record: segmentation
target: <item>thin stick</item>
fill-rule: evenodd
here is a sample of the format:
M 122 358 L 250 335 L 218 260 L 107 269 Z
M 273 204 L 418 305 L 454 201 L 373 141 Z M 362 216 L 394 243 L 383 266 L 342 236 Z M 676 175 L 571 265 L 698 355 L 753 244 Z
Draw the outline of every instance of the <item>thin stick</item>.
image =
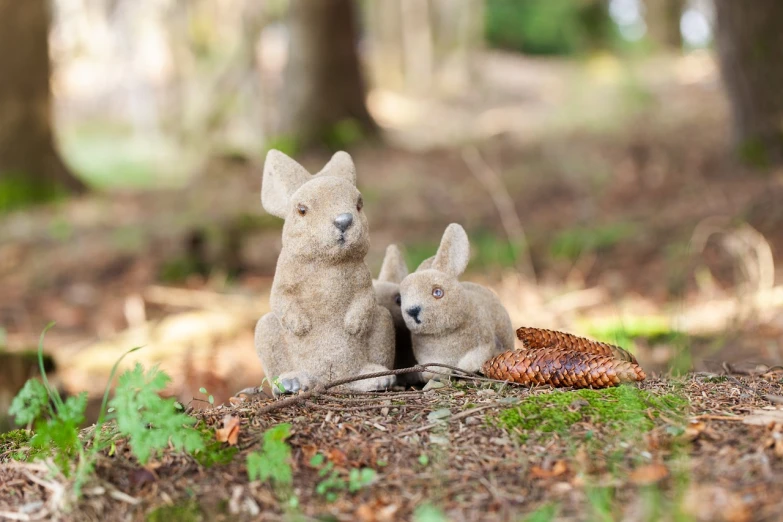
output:
M 482 406 L 481 406 L 464 411 L 449 417 L 447 419 L 443 419 L 444 422 L 436 422 L 403 432 L 397 436 L 401 437 L 409 435 L 419 432 L 428 430 L 436 426 L 442 425 L 453 420 L 458 420 L 472 415 L 473 414 L 486 409 L 502 405 L 500 402 Z
M 727 421 L 743 421 L 745 417 L 737 416 L 718 415 L 710 414 L 705 414 L 694 417 L 695 420 L 704 420 Z
M 446 368 L 463 373 L 468 378 L 472 378 L 472 373 L 459 368 L 441 364 L 433 363 L 429 363 L 407 368 L 378 372 L 340 379 L 326 384 L 318 384 L 313 389 L 301 392 L 297 396 L 286 398 L 257 410 L 256 414 L 262 414 L 274 411 L 296 404 L 300 403 L 312 397 L 317 396 L 326 391 L 335 387 L 354 382 L 383 376 L 398 375 L 423 372 L 432 367 Z M 446 375 L 450 375 L 434 371 L 430 371 L 430 373 L 436 373 Z
M 524 250 L 521 262 L 522 271 L 536 284 L 537 279 L 530 251 L 530 247 L 513 201 L 501 177 L 489 166 L 475 146 L 469 146 L 462 149 L 462 158 L 469 170 L 479 181 L 491 196 L 499 214 L 508 239 L 512 246 L 518 246 Z

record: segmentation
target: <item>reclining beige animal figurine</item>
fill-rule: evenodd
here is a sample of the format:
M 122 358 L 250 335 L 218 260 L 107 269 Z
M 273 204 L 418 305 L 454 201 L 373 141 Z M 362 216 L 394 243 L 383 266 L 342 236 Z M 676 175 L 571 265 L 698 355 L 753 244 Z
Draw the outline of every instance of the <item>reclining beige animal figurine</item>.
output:
M 269 379 L 277 378 L 282 391 L 273 386 L 274 391 L 293 393 L 313 387 L 316 383 L 391 369 L 394 362 L 394 328 L 389 310 L 377 304 L 369 269 L 364 260 L 369 248 L 369 230 L 361 195 L 356 186 L 356 171 L 351 157 L 345 152 L 337 152 L 319 173 L 312 175 L 295 161 L 279 151 L 272 150 L 267 154 L 263 175 L 261 199 L 265 211 L 285 220 L 282 233 L 283 245 L 278 260 L 270 297 L 271 311 L 258 321 L 255 332 L 255 347 Z M 393 375 L 354 382 L 348 385 L 352 390 L 363 391 L 386 389 L 394 383 Z
M 408 274 L 408 269 L 403 256 L 397 245 L 391 244 L 387 248 L 378 279 L 373 281 L 376 297 L 379 304 L 389 310 L 393 320 L 395 331 L 395 359 L 394 368 L 407 368 L 415 365 L 416 361 L 412 353 L 411 335 L 402 315 L 399 284 Z M 413 382 L 407 373 L 399 376 L 397 380 L 403 382 Z
M 446 229 L 435 257 L 424 262 L 417 270 L 406 277 L 400 285 L 401 307 L 405 323 L 411 332 L 414 357 L 419 364 L 440 363 L 458 367 L 466 371 L 477 372 L 483 363 L 498 353 L 514 349 L 514 332 L 509 315 L 494 292 L 478 284 L 458 281 L 458 276 L 463 273 L 469 261 L 470 249 L 467 234 L 459 224 L 451 224 Z M 427 381 L 434 375 L 426 371 L 422 378 Z

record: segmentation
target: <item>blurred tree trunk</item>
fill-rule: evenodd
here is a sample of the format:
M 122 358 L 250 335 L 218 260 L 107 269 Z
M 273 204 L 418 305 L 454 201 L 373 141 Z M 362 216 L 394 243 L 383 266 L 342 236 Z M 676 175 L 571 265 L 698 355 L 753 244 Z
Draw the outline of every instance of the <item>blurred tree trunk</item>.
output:
M 660 47 L 664 49 L 671 49 L 678 50 L 682 48 L 683 41 L 680 26 L 680 22 L 685 5 L 685 0 L 647 0 L 645 3 L 646 15 L 646 21 L 652 41 Z
M 765 165 L 783 162 L 783 62 L 783 0 L 754 0 L 752 8 L 745 2 L 730 0 L 715 0 L 717 28 L 716 39 L 723 82 L 732 108 L 734 141 L 740 155 L 744 160 L 757 165 Z
M 579 4 L 578 13 L 579 22 L 584 32 L 584 43 L 588 50 L 593 51 L 602 51 L 610 48 L 612 44 L 612 35 L 614 28 L 614 23 L 611 18 L 608 6 L 608 0 L 581 0 Z
M 51 125 L 51 96 L 49 86 L 50 66 L 48 48 L 48 33 L 50 16 L 48 0 L 0 0 L 0 189 L 0 207 L 15 203 L 8 198 L 23 199 L 27 202 L 49 198 L 64 191 L 79 192 L 85 189 L 84 184 L 71 174 L 55 149 Z
M 367 110 L 365 102 L 365 85 L 357 52 L 358 18 L 353 0 L 291 0 L 289 10 L 289 29 L 290 33 L 289 58 L 286 74 L 286 102 L 283 127 L 284 132 L 297 140 L 300 145 L 307 146 L 322 143 L 339 145 L 341 139 L 339 127 L 343 122 L 354 121 L 365 135 L 374 133 L 377 128 Z

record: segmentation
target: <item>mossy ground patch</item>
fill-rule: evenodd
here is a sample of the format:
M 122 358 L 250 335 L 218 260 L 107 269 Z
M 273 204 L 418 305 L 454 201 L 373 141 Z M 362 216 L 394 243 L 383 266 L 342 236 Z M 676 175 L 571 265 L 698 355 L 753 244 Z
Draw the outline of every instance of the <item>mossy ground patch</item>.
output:
M 530 396 L 517 405 L 500 413 L 496 419 L 498 425 L 526 440 L 530 433 L 567 435 L 578 423 L 586 423 L 585 429 L 590 430 L 591 426 L 609 429 L 626 438 L 649 431 L 655 427 L 654 419 L 662 415 L 679 418 L 687 408 L 689 402 L 684 397 L 671 393 L 660 396 L 633 386 L 621 386 L 596 391 L 591 389 L 569 391 L 555 390 L 550 393 Z

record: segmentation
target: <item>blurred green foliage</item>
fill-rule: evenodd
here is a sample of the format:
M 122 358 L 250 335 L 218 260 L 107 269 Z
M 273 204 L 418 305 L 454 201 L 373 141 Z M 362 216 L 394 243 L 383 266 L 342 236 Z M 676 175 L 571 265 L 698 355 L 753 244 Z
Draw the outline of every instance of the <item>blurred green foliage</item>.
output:
M 499 268 L 510 268 L 514 267 L 520 254 L 524 251 L 525 245 L 509 242 L 503 234 L 499 234 L 485 230 L 469 232 L 471 251 L 471 259 L 467 270 L 484 271 Z M 409 244 L 405 246 L 405 256 L 407 265 L 411 271 L 416 269 L 422 261 L 435 255 L 439 246 L 439 241 L 427 241 Z
M 603 0 L 487 0 L 485 10 L 485 36 L 489 45 L 493 47 L 539 55 L 567 55 L 609 47 L 617 43 L 618 39 L 615 25 L 608 12 L 608 3 Z
M 554 258 L 565 259 L 576 261 L 584 252 L 598 251 L 607 249 L 635 235 L 638 231 L 638 226 L 629 222 L 619 222 L 606 225 L 587 228 L 583 227 L 577 227 L 565 230 L 557 234 L 550 244 L 550 253 Z
M 62 199 L 67 195 L 67 192 L 53 183 L 42 183 L 31 179 L 22 173 L 10 172 L 0 172 L 0 214 L 19 209 L 32 204 L 41 203 Z

